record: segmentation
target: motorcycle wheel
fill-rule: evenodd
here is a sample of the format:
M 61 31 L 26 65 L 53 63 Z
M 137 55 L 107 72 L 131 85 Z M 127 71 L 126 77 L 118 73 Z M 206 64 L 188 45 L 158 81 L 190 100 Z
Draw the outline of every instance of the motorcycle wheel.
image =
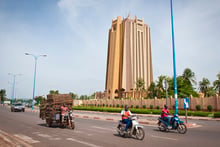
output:
M 165 125 L 161 122 L 159 122 L 158 125 L 159 130 L 163 132 L 167 130 L 166 129 Z
M 136 132 L 136 138 L 139 140 L 143 140 L 145 136 L 145 132 L 144 132 L 143 128 L 140 128 L 140 126 Z
M 125 137 L 125 134 L 121 126 L 119 124 L 118 128 L 118 132 L 121 137 Z
M 180 124 L 177 129 L 177 131 L 181 134 L 185 134 L 187 132 L 187 128 L 185 124 Z
M 69 128 L 71 129 L 75 129 L 75 123 L 73 122 L 69 122 Z

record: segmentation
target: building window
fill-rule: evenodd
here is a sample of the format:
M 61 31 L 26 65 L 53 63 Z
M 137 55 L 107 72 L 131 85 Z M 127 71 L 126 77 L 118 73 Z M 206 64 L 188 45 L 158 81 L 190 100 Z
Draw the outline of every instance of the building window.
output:
M 113 25 L 113 30 L 116 31 L 116 25 Z

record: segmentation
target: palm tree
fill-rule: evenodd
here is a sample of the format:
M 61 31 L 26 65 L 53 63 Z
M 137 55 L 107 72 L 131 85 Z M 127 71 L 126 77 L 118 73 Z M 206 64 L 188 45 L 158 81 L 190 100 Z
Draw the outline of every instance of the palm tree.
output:
M 144 90 L 145 89 L 144 85 L 145 85 L 144 79 L 143 78 L 139 78 L 136 83 L 137 90 Z
M 5 89 L 1 89 L 0 92 L 0 102 L 2 103 L 5 99 L 6 94 L 6 90 Z
M 165 91 L 163 88 L 163 84 L 162 84 L 164 79 L 166 79 L 167 81 L 168 77 L 166 76 L 162 75 L 157 78 L 159 79 L 156 86 L 157 92 L 157 97 L 160 98 L 165 97 L 166 96 Z
M 148 96 L 149 98 L 153 98 L 157 96 L 157 88 L 155 83 L 153 82 L 152 82 L 149 87 L 148 90 Z
M 202 81 L 199 82 L 199 86 L 200 92 L 204 93 L 204 96 L 207 96 L 210 83 L 210 82 L 207 78 L 203 78 Z
M 215 80 L 213 83 L 214 89 L 219 92 L 217 93 L 220 94 L 220 72 L 217 74 L 218 80 Z
M 188 83 L 192 85 L 192 84 L 196 84 L 195 75 L 194 71 L 193 73 L 192 70 L 190 68 L 186 68 L 184 71 L 182 76 L 184 80 L 188 82 Z

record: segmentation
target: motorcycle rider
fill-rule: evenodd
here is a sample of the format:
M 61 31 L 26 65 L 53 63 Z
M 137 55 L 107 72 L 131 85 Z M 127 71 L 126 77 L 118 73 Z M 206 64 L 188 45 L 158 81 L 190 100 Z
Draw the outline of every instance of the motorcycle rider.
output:
M 168 108 L 168 107 L 165 103 L 163 110 L 162 108 L 161 117 L 165 122 L 166 127 L 168 128 L 170 119 L 168 116 L 170 114 Z
M 127 130 L 131 123 L 131 119 L 129 119 L 129 115 L 130 116 L 133 114 L 129 111 L 131 110 L 128 110 L 128 106 L 126 105 L 124 110 L 121 111 L 122 121 L 122 123 L 126 124 L 125 132 L 127 132 Z
M 69 112 L 69 110 L 65 103 L 63 103 L 62 107 L 61 105 L 61 110 L 62 122 L 64 122 L 64 117 L 66 116 L 67 112 L 68 110 Z

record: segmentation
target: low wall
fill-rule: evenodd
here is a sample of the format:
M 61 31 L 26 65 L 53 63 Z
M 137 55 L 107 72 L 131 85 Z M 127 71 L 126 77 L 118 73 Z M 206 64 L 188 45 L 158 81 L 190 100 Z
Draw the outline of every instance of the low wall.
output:
M 103 106 L 103 104 L 108 107 L 117 107 L 115 106 L 119 105 L 119 107 L 127 105 L 130 107 L 133 105 L 134 108 L 138 105 L 139 108 L 143 108 L 144 104 L 146 107 L 146 108 L 150 108 L 150 105 L 153 105 L 153 108 L 155 108 L 158 106 L 163 109 L 163 105 L 166 104 L 166 99 L 164 98 L 160 99 L 154 98 L 156 99 L 134 99 L 130 98 L 132 99 L 100 99 L 82 100 L 73 100 L 75 101 L 73 105 L 77 106 L 78 105 L 83 104 L 87 106 L 91 105 L 96 106 L 100 105 Z M 216 95 L 212 97 L 202 98 L 196 98 L 190 97 L 189 100 L 189 109 L 192 110 L 196 110 L 196 105 L 200 105 L 202 110 L 207 110 L 207 106 L 210 105 L 213 107 L 213 110 L 220 110 L 220 99 L 218 95 Z M 173 109 L 173 105 L 175 104 L 175 99 L 173 98 L 168 98 L 168 105 L 169 109 Z M 182 98 L 178 98 L 178 105 L 179 109 L 184 109 L 184 103 Z

